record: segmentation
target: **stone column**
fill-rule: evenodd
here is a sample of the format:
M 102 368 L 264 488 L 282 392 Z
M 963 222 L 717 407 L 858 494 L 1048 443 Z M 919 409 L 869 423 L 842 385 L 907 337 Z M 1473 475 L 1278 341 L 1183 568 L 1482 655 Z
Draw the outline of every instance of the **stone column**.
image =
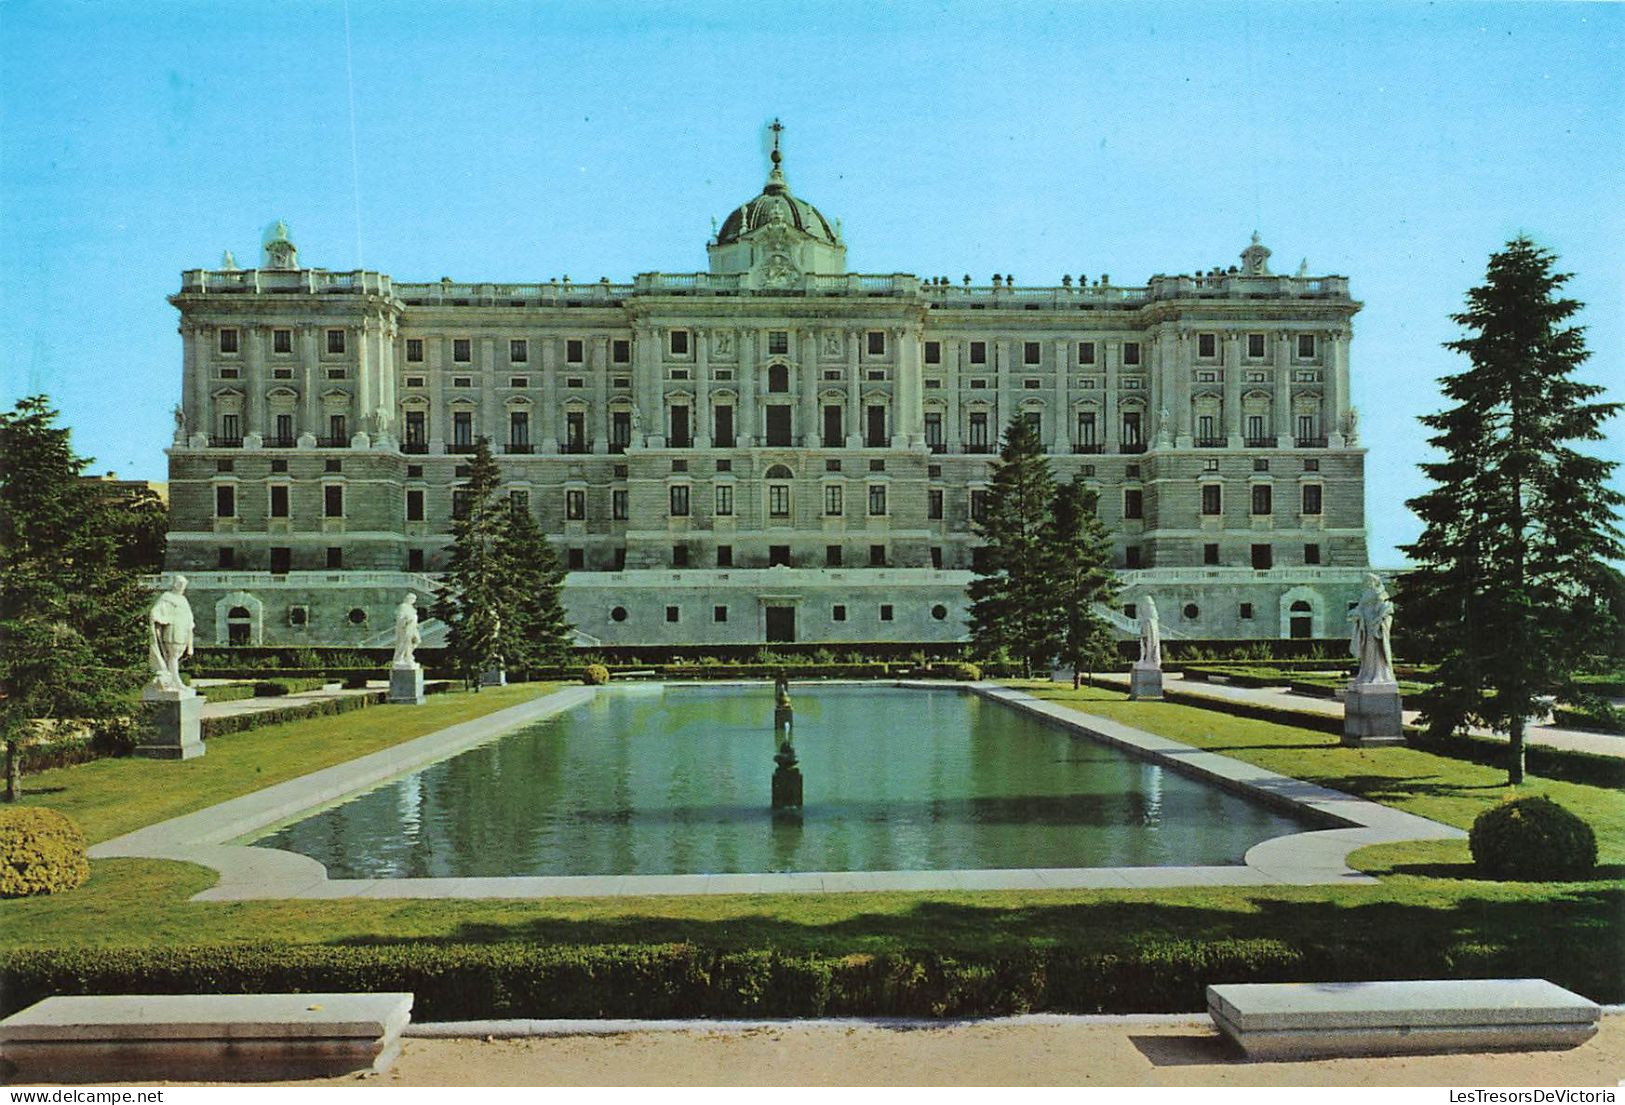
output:
M 213 413 L 210 398 L 206 351 L 203 347 L 204 327 L 189 321 L 183 321 L 178 328 L 182 336 L 183 356 L 183 380 L 182 405 L 186 420 L 185 432 L 189 443 L 198 444 L 191 439 L 201 434 L 205 439 L 213 430 Z
M 559 452 L 559 403 L 557 381 L 557 339 L 551 334 L 538 342 L 541 371 L 541 384 L 540 425 L 537 429 L 540 435 L 540 451 L 548 456 Z
M 1070 340 L 1058 339 L 1053 342 L 1054 356 L 1054 422 L 1052 437 L 1052 451 L 1057 454 L 1069 454 L 1071 450 L 1070 443 L 1069 379 L 1070 372 L 1069 351 Z
M 859 448 L 864 444 L 865 427 L 863 422 L 862 375 L 859 359 L 859 343 L 863 332 L 850 328 L 846 331 L 847 349 L 848 403 L 849 409 L 847 443 L 847 448 Z
M 709 355 L 712 332 L 708 329 L 697 329 L 695 333 L 696 359 L 694 374 L 695 394 L 694 406 L 691 412 L 691 431 L 695 449 L 709 449 L 712 445 L 711 437 L 712 423 L 710 395 L 710 378 Z
M 1192 436 L 1191 382 L 1193 342 L 1191 332 L 1182 328 L 1175 331 L 1172 349 L 1176 438 L 1175 443 L 1178 448 L 1191 448 L 1193 443 Z M 1154 424 L 1156 415 L 1154 411 L 1151 418 Z
M 1329 423 L 1324 429 L 1330 447 L 1342 447 L 1345 443 L 1343 429 L 1349 406 L 1348 377 L 1348 335 L 1346 331 L 1328 331 L 1323 337 L 1326 347 L 1324 361 L 1325 395 L 1326 417 Z
M 609 448 L 608 408 L 609 364 L 609 338 L 607 334 L 597 334 L 590 337 L 589 370 L 593 393 L 593 405 L 586 422 L 592 454 L 607 455 Z
M 818 399 L 820 376 L 816 333 L 811 327 L 793 332 L 792 340 L 799 350 L 802 423 L 800 437 L 804 447 L 818 447 L 821 441 L 821 421 Z
M 500 414 L 497 408 L 495 354 L 495 338 L 483 337 L 475 344 L 477 362 L 470 366 L 480 382 L 478 424 L 475 433 L 476 440 L 483 435 L 490 439 L 493 452 L 499 456 L 503 453 L 507 435 L 504 428 L 499 428 L 498 421 Z
M 1228 330 L 1223 333 L 1223 427 L 1228 439 L 1227 444 L 1229 448 L 1241 448 L 1245 441 L 1241 405 L 1241 381 L 1242 377 L 1240 335 L 1238 331 Z
M 318 327 L 309 324 L 298 327 L 299 356 L 302 382 L 303 434 L 311 436 L 312 442 L 326 435 L 326 427 L 321 424 L 322 407 L 320 394 L 325 383 L 325 376 L 320 367 L 317 345 Z
M 944 434 L 945 452 L 956 453 L 961 452 L 962 436 L 961 420 L 963 416 L 960 390 L 963 386 L 963 366 L 966 355 L 966 348 L 963 340 L 943 341 L 943 347 L 946 354 L 944 387 L 946 392 L 946 406 Z
M 252 435 L 262 440 L 271 436 L 271 429 L 268 425 L 264 352 L 265 328 L 257 323 L 243 328 L 244 353 L 243 376 L 243 386 L 246 397 L 246 424 L 244 428 L 245 439 Z
M 452 338 L 443 336 L 437 340 L 425 340 L 429 388 L 428 435 L 428 450 L 431 455 L 445 455 L 451 413 L 445 401 L 445 369 L 452 361 Z
M 633 397 L 639 429 L 634 435 L 634 444 L 651 445 L 650 438 L 664 440 L 661 368 L 661 355 L 658 343 L 658 332 L 653 326 L 644 326 L 635 330 L 634 343 L 634 390 Z
M 899 328 L 891 331 L 896 344 L 897 385 L 894 391 L 894 401 L 897 406 L 894 443 L 898 447 L 915 447 L 923 445 L 923 388 L 919 338 L 906 329 Z
M 1275 380 L 1273 408 L 1277 445 L 1281 448 L 1290 448 L 1294 445 L 1293 437 L 1291 391 L 1291 344 L 1292 336 L 1290 332 L 1284 330 L 1274 333 L 1274 356 Z
M 1110 453 L 1118 452 L 1121 442 L 1121 429 L 1118 408 L 1120 374 L 1121 340 L 1115 339 L 1102 339 L 1098 344 L 1099 354 L 1103 359 L 1105 376 L 1101 408 L 1104 425 L 1100 429 L 1105 450 Z M 1160 341 L 1153 345 L 1154 350 L 1160 348 Z M 1145 430 L 1142 426 L 1142 437 Z
M 737 444 L 742 448 L 752 447 L 760 435 L 760 417 L 758 412 L 756 391 L 758 368 L 758 355 L 760 332 L 755 329 L 741 329 L 736 336 L 738 359 L 739 408 L 736 412 L 736 423 L 735 427 Z
M 997 407 L 995 423 L 990 429 L 992 453 L 998 454 L 1002 444 L 1004 430 L 1016 410 L 1012 387 L 1013 341 L 999 340 L 990 343 L 994 356 L 996 376 L 996 399 Z

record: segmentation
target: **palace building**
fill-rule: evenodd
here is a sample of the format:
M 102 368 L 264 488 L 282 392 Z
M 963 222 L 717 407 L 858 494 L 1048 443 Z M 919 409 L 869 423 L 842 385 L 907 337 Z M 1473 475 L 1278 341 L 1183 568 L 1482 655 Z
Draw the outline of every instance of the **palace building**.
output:
M 182 394 L 168 466 L 172 518 L 167 567 L 189 574 L 201 641 L 286 645 L 384 644 L 403 591 L 432 594 L 475 441 L 489 438 L 513 500 L 533 512 L 569 570 L 565 601 L 584 643 L 947 642 L 966 638 L 966 591 L 979 542 L 976 526 L 1004 424 L 1019 416 L 1037 427 L 1059 480 L 1078 475 L 1095 487 L 1125 583 L 1124 604 L 1152 593 L 1172 638 L 1337 637 L 1367 564 L 1363 462 L 1349 399 L 1349 324 L 1358 307 L 1343 276 L 1274 275 L 1256 234 L 1233 266 L 1126 286 L 1078 275 L 1047 286 L 847 271 L 841 225 L 790 191 L 776 143 L 763 191 L 728 214 L 707 245 L 706 272 L 638 274 L 630 283 L 401 283 L 382 273 L 304 267 L 282 223 L 265 244 L 261 267 L 187 271 L 175 296 L 184 344 Z

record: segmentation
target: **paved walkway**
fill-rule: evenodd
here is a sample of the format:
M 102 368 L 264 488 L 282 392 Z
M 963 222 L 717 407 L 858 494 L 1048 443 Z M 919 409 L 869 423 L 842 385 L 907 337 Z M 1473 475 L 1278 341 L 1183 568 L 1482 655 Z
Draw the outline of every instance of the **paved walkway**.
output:
M 1176 690 L 1190 697 L 1275 707 L 1339 718 L 1343 717 L 1343 705 L 1339 701 L 1292 693 L 1284 686 L 1277 688 L 1256 688 L 1198 681 L 1185 681 L 1182 672 L 1168 672 L 1164 674 L 1165 688 Z M 1625 758 L 1625 736 L 1607 734 L 1549 726 L 1528 726 L 1525 740 L 1530 744 L 1617 758 Z M 1130 684 L 1129 675 L 1096 674 L 1097 681 L 1126 690 Z M 1506 736 L 1475 727 L 1473 734 L 1504 741 Z M 1407 723 L 1415 723 L 1419 715 L 1417 711 L 1405 710 L 1404 716 Z
M 265 712 L 290 706 L 336 698 L 345 698 L 368 694 L 387 689 L 387 682 L 371 681 L 366 688 L 346 689 L 336 682 L 321 688 L 276 697 L 254 697 L 222 702 L 207 701 L 209 686 L 245 681 L 241 680 L 215 680 L 201 679 L 193 684 L 206 699 L 201 716 L 205 719 L 246 715 Z M 275 673 L 267 673 L 266 679 L 276 679 Z
M 881 1023 L 862 1020 L 661 1025 L 645 1022 L 621 1023 L 619 1032 L 474 1039 L 420 1038 L 415 1033 L 438 1026 L 411 1025 L 402 1055 L 389 1072 L 360 1082 L 376 1086 L 818 1086 L 1382 1086 L 1615 1087 L 1625 1075 L 1625 1014 L 1610 1006 L 1596 1037 L 1573 1050 L 1334 1059 L 1290 1062 L 1250 1062 L 1224 1042 L 1206 1016 L 1021 1017 L 966 1021 Z M 358 1084 L 354 1075 L 328 1080 L 330 1084 Z

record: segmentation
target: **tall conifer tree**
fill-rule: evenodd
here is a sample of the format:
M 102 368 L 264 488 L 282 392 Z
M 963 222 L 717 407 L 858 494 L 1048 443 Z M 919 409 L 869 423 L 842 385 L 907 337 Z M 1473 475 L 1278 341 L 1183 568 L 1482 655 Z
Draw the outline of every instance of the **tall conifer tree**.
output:
M 983 654 L 1005 652 L 1022 662 L 1028 673 L 1047 669 L 1062 643 L 1062 613 L 1054 592 L 1054 558 L 1051 551 L 1055 481 L 1037 433 L 1024 418 L 1016 416 L 1006 428 L 999 463 L 994 470 L 987 496 L 986 516 L 979 526 L 986 541 L 976 569 L 980 576 L 970 584 L 972 640 Z
M 56 426 L 57 413 L 43 395 L 22 399 L 11 412 L 0 413 L 0 736 L 7 748 L 7 799 L 15 799 L 20 775 L 20 748 L 43 735 L 38 722 L 68 718 L 93 724 L 132 713 L 134 692 L 145 676 L 145 612 L 152 602 L 137 573 L 158 570 L 150 556 L 161 556 L 162 539 L 153 544 L 148 503 L 128 507 L 98 483 L 82 478 L 89 459 L 73 455 L 69 430 Z
M 1439 381 L 1453 408 L 1422 418 L 1444 460 L 1421 465 L 1436 487 L 1408 503 L 1426 525 L 1417 542 L 1403 549 L 1418 566 L 1403 582 L 1404 615 L 1423 653 L 1439 663 L 1434 686 L 1421 703 L 1433 731 L 1449 731 L 1466 720 L 1509 733 L 1509 781 L 1516 784 L 1524 778 L 1524 727 L 1537 695 L 1561 694 L 1591 650 L 1608 647 L 1611 579 L 1606 561 L 1625 555 L 1616 521 L 1625 497 L 1606 483 L 1616 464 L 1583 454 L 1574 444 L 1603 439 L 1602 425 L 1621 405 L 1595 401 L 1604 388 L 1571 378 L 1588 356 L 1581 327 L 1569 324 L 1582 304 L 1559 294 L 1570 276 L 1554 272 L 1555 255 L 1521 236 L 1491 257 L 1485 283 L 1468 291 L 1466 310 L 1452 317 L 1469 335 L 1446 345 L 1470 360 L 1470 368 Z
M 539 528 L 526 505 L 510 501 L 509 512 L 495 543 L 495 551 L 505 585 L 505 610 L 503 614 L 501 652 L 509 667 L 525 670 L 560 664 L 567 658 L 572 642 L 572 628 L 565 615 L 560 594 L 564 576 L 550 542 Z
M 507 507 L 499 492 L 500 472 L 486 437 L 477 440 L 466 481 L 454 491 L 453 539 L 444 577 L 433 611 L 447 626 L 447 656 L 452 667 L 466 681 L 478 687 L 478 676 L 504 662 L 501 650 L 507 594 L 504 559 L 498 554 L 497 541 L 507 521 Z
M 1116 654 L 1116 637 L 1112 626 L 1098 613 L 1097 606 L 1116 607 L 1118 580 L 1111 567 L 1113 547 L 1110 535 L 1097 515 L 1097 495 L 1076 478 L 1057 488 L 1052 509 L 1053 531 L 1050 540 L 1055 603 L 1061 608 L 1062 620 L 1058 660 L 1074 670 L 1074 689 L 1080 685 L 1082 673 L 1110 664 Z

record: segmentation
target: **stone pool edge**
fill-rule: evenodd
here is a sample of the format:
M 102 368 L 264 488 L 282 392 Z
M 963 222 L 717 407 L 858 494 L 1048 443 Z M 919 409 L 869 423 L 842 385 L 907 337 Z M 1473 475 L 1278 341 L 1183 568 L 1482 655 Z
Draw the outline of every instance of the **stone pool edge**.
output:
M 573 687 L 246 795 L 103 842 L 90 849 L 90 858 L 153 858 L 197 863 L 219 872 L 217 885 L 192 897 L 194 901 L 375 898 L 510 899 L 765 893 L 831 893 L 877 891 L 1111 889 L 1254 885 L 1308 885 L 1376 882 L 1346 866 L 1347 854 L 1365 845 L 1401 840 L 1462 838 L 1463 831 L 1039 699 L 1028 692 L 994 683 L 962 684 L 898 679 L 888 685 L 912 689 L 953 687 L 991 700 L 1278 808 L 1307 811 L 1339 827 L 1274 837 L 1250 848 L 1241 865 L 1166 867 L 1002 869 L 653 875 L 329 879 L 324 864 L 295 853 L 228 842 L 325 804 L 368 789 L 589 701 L 600 688 Z

